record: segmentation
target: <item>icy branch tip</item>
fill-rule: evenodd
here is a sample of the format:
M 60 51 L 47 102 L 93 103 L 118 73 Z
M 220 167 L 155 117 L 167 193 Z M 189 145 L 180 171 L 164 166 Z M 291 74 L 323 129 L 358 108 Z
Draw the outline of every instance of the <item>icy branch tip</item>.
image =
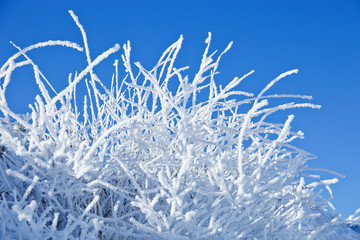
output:
M 210 42 L 211 38 L 211 32 L 208 32 L 208 36 L 205 41 L 206 45 L 207 44 Z

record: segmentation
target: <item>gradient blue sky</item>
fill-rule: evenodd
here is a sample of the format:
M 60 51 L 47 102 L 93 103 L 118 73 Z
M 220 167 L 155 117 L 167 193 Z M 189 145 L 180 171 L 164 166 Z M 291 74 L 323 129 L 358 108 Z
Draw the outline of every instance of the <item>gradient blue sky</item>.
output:
M 93 58 L 116 43 L 122 44 L 130 39 L 132 46 L 132 60 L 141 62 L 144 66 L 149 68 L 156 63 L 162 52 L 183 33 L 185 41 L 176 66 L 191 65 L 190 76 L 198 69 L 204 47 L 204 41 L 209 31 L 213 34 L 212 49 L 223 50 L 230 41 L 234 41 L 234 45 L 224 58 L 219 69 L 220 73 L 218 83 L 230 81 L 234 76 L 241 76 L 254 68 L 255 73 L 241 84 L 242 89 L 257 93 L 271 80 L 284 71 L 299 68 L 299 73 L 280 82 L 270 91 L 274 93 L 295 93 L 311 95 L 315 98 L 312 102 L 323 105 L 321 110 L 306 109 L 291 111 L 279 115 L 274 121 L 285 121 L 288 114 L 295 113 L 295 118 L 292 129 L 305 132 L 305 140 L 297 141 L 296 145 L 316 155 L 318 158 L 309 162 L 309 166 L 328 168 L 347 176 L 333 187 L 335 198 L 333 202 L 338 211 L 346 217 L 360 207 L 360 93 L 360 1 L 344 0 L 230 1 L 92 1 L 14 1 L 0 0 L 0 66 L 17 50 L 8 43 L 12 41 L 23 48 L 40 41 L 53 40 L 69 40 L 82 44 L 81 35 L 67 11 L 71 8 L 77 14 L 88 35 L 89 46 Z M 33 52 L 29 54 L 58 91 L 66 86 L 68 73 L 83 69 L 86 63 L 85 55 L 78 53 L 73 50 L 54 47 Z M 15 73 L 7 94 L 9 104 L 17 113 L 25 113 L 37 93 L 32 71 L 28 68 Z M 121 56 L 117 54 L 96 68 L 104 82 L 110 82 L 114 59 Z

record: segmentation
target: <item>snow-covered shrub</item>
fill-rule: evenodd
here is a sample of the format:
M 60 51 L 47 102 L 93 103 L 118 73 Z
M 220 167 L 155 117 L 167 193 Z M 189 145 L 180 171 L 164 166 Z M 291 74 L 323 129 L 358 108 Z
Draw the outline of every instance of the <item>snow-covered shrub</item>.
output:
M 280 110 L 303 107 L 320 108 L 307 102 L 312 97 L 299 95 L 266 95 L 268 89 L 281 79 L 298 71 L 293 69 L 272 80 L 258 95 L 238 90 L 239 83 L 254 71 L 240 78 L 236 77 L 223 88 L 214 82 L 221 56 L 230 49 L 231 44 L 219 55 L 209 52 L 211 35 L 205 40 L 206 46 L 198 73 L 191 80 L 184 73 L 187 67 L 177 68 L 174 63 L 183 41 L 182 37 L 165 51 L 153 69 L 147 70 L 138 62 L 132 64 L 130 60 L 130 43 L 124 44 L 121 60 L 126 72 L 123 79 L 119 82 L 121 65 L 117 59 L 114 64 L 114 73 L 110 89 L 105 86 L 93 70 L 101 61 L 119 50 L 120 46 L 116 45 L 92 60 L 90 55 L 85 32 L 74 13 L 70 11 L 83 36 L 88 67 L 73 75 L 69 74 L 69 85 L 59 93 L 55 91 L 34 62 L 27 56 L 28 52 L 40 47 L 59 45 L 83 51 L 78 44 L 66 41 L 47 41 L 21 49 L 0 68 L 0 108 L 1 113 L 0 140 L 0 239 L 255 239 L 355 239 L 360 237 L 346 225 L 359 222 L 355 215 L 346 222 L 332 209 L 329 201 L 332 196 L 330 187 L 337 179 L 313 181 L 306 163 L 313 156 L 290 144 L 294 139 L 303 138 L 303 133 L 291 131 L 290 124 L 295 117 L 291 114 L 283 125 L 266 122 L 268 116 Z M 26 65 L 32 66 L 35 78 L 41 93 L 30 106 L 30 112 L 25 115 L 16 114 L 8 106 L 5 95 L 7 87 L 15 70 Z M 79 104 L 76 88 L 80 81 L 86 82 L 88 95 L 83 96 L 83 104 Z M 268 104 L 274 98 L 295 98 L 306 102 L 286 103 L 274 106 Z M 320 186 L 328 190 L 330 198 L 323 198 Z M 174 91 L 169 90 L 169 84 L 178 88 Z

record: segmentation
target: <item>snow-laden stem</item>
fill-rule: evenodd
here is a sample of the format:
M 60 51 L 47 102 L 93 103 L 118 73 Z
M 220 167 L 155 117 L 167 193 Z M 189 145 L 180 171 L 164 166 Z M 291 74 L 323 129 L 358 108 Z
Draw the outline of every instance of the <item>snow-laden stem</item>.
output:
M 311 173 L 306 164 L 312 155 L 292 145 L 293 140 L 303 137 L 303 132 L 290 131 L 294 116 L 290 115 L 284 124 L 266 122 L 269 116 L 279 111 L 302 107 L 317 108 L 321 107 L 310 102 L 311 96 L 291 94 L 264 95 L 274 84 L 298 70 L 287 71 L 273 79 L 258 95 L 237 89 L 243 80 L 253 74 L 253 70 L 240 77 L 236 77 L 223 87 L 217 84 L 217 75 L 221 58 L 232 47 L 232 41 L 222 53 L 210 52 L 211 34 L 207 36 L 205 49 L 198 71 L 193 79 L 185 74 L 188 67 L 177 67 L 176 60 L 183 42 L 183 36 L 167 48 L 152 69 L 147 69 L 139 62 L 132 63 L 130 41 L 123 45 L 122 60 L 125 74 L 121 72 L 121 66 L 118 59 L 114 59 L 114 73 L 111 81 L 103 81 L 96 75 L 94 67 L 121 49 L 119 43 L 92 60 L 85 30 L 74 13 L 69 11 L 83 37 L 87 66 L 69 75 L 68 86 L 60 92 L 56 91 L 27 53 L 41 47 L 60 45 L 82 51 L 78 44 L 67 41 L 50 41 L 37 44 L 22 49 L 14 44 L 18 51 L 0 69 L 0 110 L 2 114 L 0 128 L 0 239 L 240 239 L 355 239 L 359 236 L 344 224 L 354 225 L 359 223 L 358 211 L 344 222 L 329 202 L 333 197 L 330 185 L 337 183 L 338 178 L 326 179 Z M 14 70 L 31 64 L 34 71 L 34 81 L 38 84 L 40 93 L 29 107 L 29 113 L 24 115 L 13 112 L 6 102 L 6 88 L 11 83 Z M 80 83 L 83 79 L 87 92 L 86 96 L 78 96 Z M 271 101 L 292 98 L 292 102 L 275 105 Z M 341 177 L 336 172 L 327 172 Z

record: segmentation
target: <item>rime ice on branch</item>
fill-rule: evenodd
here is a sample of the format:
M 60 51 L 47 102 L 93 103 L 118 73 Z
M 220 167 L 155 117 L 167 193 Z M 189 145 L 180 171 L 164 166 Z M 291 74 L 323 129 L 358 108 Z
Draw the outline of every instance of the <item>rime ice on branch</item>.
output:
M 222 55 L 229 50 L 232 43 L 219 55 L 210 52 L 211 35 L 205 40 L 206 48 L 198 71 L 193 79 L 184 74 L 187 67 L 176 67 L 175 61 L 183 40 L 182 36 L 163 53 L 154 68 L 147 70 L 138 62 L 132 63 L 130 59 L 130 42 L 123 45 L 121 58 L 126 74 L 121 74 L 119 60 L 114 61 L 114 73 L 109 89 L 99 78 L 93 68 L 106 58 L 119 50 L 120 46 L 116 45 L 95 58 L 91 58 L 85 30 L 74 13 L 69 11 L 81 32 L 88 66 L 77 74 L 69 74 L 69 85 L 58 93 L 27 54 L 37 48 L 58 45 L 84 51 L 78 44 L 67 41 L 51 41 L 39 43 L 22 49 L 14 44 L 19 51 L 0 68 L 0 105 L 1 117 L 0 136 L 0 239 L 266 239 L 355 239 L 360 236 L 346 225 L 359 223 L 358 212 L 344 222 L 331 206 L 332 191 L 329 186 L 339 179 L 321 180 L 305 165 L 312 155 L 292 145 L 294 139 L 303 138 L 303 133 L 292 131 L 290 125 L 294 118 L 291 114 L 283 125 L 267 122 L 267 117 L 278 111 L 301 107 L 314 108 L 320 107 L 308 102 L 312 97 L 300 95 L 267 95 L 267 90 L 281 79 L 298 71 L 291 70 L 275 78 L 258 95 L 238 90 L 239 85 L 252 71 L 240 78 L 236 77 L 223 88 L 215 82 Z M 12 78 L 12 74 L 18 68 L 31 65 L 40 92 L 27 115 L 17 114 L 10 109 L 6 100 L 6 89 Z M 291 98 L 297 101 L 274 106 L 270 104 L 274 98 L 283 99 Z M 87 96 L 78 96 L 76 89 L 81 82 L 85 82 Z M 178 87 L 176 91 L 169 90 L 169 84 Z M 83 98 L 83 105 L 78 107 L 79 97 Z M 322 193 L 323 188 L 329 192 L 328 197 Z

